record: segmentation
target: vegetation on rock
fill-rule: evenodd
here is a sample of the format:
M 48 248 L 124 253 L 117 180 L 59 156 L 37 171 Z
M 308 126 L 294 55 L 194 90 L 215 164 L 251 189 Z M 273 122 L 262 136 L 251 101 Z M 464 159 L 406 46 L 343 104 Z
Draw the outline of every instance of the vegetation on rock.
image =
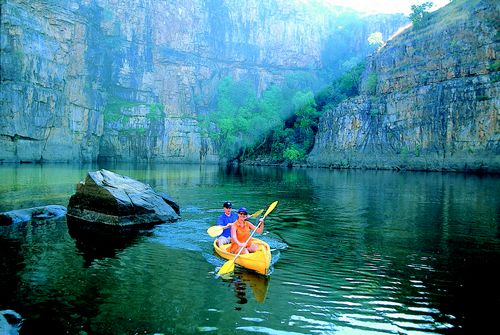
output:
M 319 118 L 325 110 L 331 109 L 347 98 L 359 95 L 361 75 L 365 67 L 364 63 L 360 63 L 320 91 L 316 95 L 309 89 L 303 89 L 299 83 L 307 82 L 307 78 L 288 77 L 282 85 L 272 85 L 258 97 L 251 83 L 243 81 L 236 81 L 229 77 L 224 78 L 219 85 L 216 110 L 203 116 L 199 120 L 202 127 L 207 133 L 219 146 L 222 154 L 229 160 L 254 160 L 258 159 L 280 163 L 286 162 L 293 163 L 303 161 L 314 145 L 314 138 L 318 128 Z

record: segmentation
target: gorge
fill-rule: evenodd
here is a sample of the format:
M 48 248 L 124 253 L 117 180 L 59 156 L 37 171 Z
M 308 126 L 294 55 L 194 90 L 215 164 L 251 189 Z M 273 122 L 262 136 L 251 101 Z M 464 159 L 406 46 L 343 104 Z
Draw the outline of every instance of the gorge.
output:
M 410 28 L 388 42 L 390 37 L 409 22 L 403 15 L 364 16 L 341 8 L 299 1 L 167 1 L 138 0 L 130 1 L 104 0 L 41 1 L 7 0 L 2 3 L 0 146 L 0 162 L 39 162 L 138 161 L 174 163 L 221 163 L 221 148 L 200 128 L 199 119 L 214 109 L 219 82 L 227 77 L 250 82 L 258 94 L 289 76 L 307 73 L 318 86 L 339 74 L 351 63 L 364 58 L 373 51 L 367 40 L 372 33 L 380 32 L 387 44 L 369 58 L 364 76 L 362 94 L 323 114 L 313 150 L 308 159 L 309 165 L 332 167 L 400 168 L 434 170 L 500 171 L 498 123 L 498 5 L 493 1 L 455 1 L 435 13 L 423 29 Z

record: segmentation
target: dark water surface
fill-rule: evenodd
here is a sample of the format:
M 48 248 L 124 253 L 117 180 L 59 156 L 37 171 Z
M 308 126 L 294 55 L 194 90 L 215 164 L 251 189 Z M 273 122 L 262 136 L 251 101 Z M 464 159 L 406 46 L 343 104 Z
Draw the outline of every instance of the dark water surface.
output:
M 497 329 L 500 298 L 500 178 L 459 174 L 423 173 L 376 171 L 334 171 L 319 169 L 242 168 L 229 170 L 215 166 L 175 165 L 137 166 L 101 166 L 149 184 L 156 190 L 170 194 L 180 204 L 182 220 L 173 224 L 164 224 L 126 236 L 87 234 L 69 229 L 65 218 L 0 227 L 0 310 L 13 309 L 24 317 L 21 334 L 354 334 L 468 334 Z M 269 279 L 240 270 L 230 279 L 216 278 L 215 272 L 224 262 L 214 255 L 206 229 L 214 224 L 224 200 L 232 200 L 235 206 L 246 206 L 252 213 L 278 199 L 280 204 L 268 217 L 263 237 L 273 248 L 273 269 Z M 98 166 L 44 165 L 0 165 L 0 212 L 51 204 L 67 206 L 76 184 Z

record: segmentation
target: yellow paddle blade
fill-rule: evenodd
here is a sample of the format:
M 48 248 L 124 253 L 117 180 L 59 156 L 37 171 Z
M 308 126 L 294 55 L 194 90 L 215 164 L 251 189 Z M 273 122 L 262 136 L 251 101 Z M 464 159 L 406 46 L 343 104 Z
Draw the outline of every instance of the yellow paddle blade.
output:
M 212 237 L 215 237 L 220 235 L 223 231 L 223 227 L 219 225 L 214 225 L 216 226 L 212 226 L 207 229 L 207 233 Z
M 223 264 L 223 265 L 219 270 L 217 274 L 220 276 L 233 272 L 235 267 L 234 260 L 236 259 L 232 259 Z
M 257 211 L 250 216 L 253 218 L 254 218 L 260 215 L 265 210 L 261 209 Z
M 279 201 L 276 201 L 272 203 L 267 210 L 263 217 L 264 218 L 272 211 L 273 211 L 276 206 L 277 206 L 278 202 Z

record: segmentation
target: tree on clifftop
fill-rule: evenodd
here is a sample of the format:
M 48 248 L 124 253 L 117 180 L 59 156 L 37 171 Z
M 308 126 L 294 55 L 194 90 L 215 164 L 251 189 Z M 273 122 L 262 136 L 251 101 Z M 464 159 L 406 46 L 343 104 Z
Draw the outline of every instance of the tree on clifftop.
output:
M 411 8 L 412 12 L 409 14 L 409 18 L 412 22 L 414 27 L 418 29 L 418 28 L 422 27 L 423 24 L 429 13 L 428 10 L 429 9 L 433 6 L 433 2 L 425 2 L 419 5 L 412 5 Z

